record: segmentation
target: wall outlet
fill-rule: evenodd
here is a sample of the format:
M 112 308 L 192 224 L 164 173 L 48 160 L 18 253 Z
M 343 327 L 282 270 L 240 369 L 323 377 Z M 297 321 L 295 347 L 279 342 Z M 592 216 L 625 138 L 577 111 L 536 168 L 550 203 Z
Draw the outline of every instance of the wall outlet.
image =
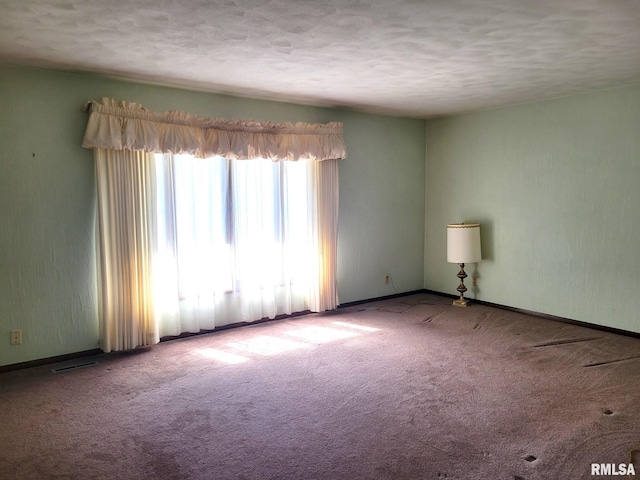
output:
M 11 330 L 10 335 L 10 344 L 13 345 L 18 345 L 22 344 L 22 330 Z
M 390 278 L 392 278 L 388 275 L 385 275 L 384 279 L 384 283 L 386 284 L 390 283 Z

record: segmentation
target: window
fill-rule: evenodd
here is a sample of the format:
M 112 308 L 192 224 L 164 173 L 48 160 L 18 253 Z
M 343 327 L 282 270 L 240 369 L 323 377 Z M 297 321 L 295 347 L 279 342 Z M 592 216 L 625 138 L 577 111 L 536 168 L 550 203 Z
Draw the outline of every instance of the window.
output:
M 178 290 L 180 298 L 201 293 L 210 292 L 230 291 L 232 287 L 230 238 L 231 232 L 229 225 L 231 214 L 229 196 L 229 161 L 220 157 L 205 159 L 199 159 L 186 155 L 163 155 L 159 154 L 155 156 L 158 188 L 158 219 L 157 223 L 159 251 L 163 256 L 174 256 L 179 263 Z
M 136 103 L 107 98 L 86 103 L 90 114 L 82 145 L 93 150 L 96 169 L 97 204 L 96 233 L 100 342 L 105 353 L 158 343 L 160 337 L 213 328 L 217 325 L 253 320 L 301 310 L 326 311 L 337 307 L 338 160 L 346 157 L 341 121 L 322 124 L 259 122 L 202 117 L 179 111 L 153 112 Z M 161 152 L 192 153 L 244 159 L 240 162 L 217 158 L 204 161 L 178 156 L 154 156 Z M 258 157 L 270 160 L 246 160 Z
M 230 315 L 238 321 L 247 321 L 308 308 L 307 291 L 313 267 L 313 242 L 310 219 L 309 160 L 274 162 L 263 159 L 231 160 L 220 157 L 201 159 L 186 155 L 166 155 L 156 154 L 158 257 L 164 260 L 157 276 L 157 283 L 177 285 L 179 304 L 177 310 L 182 317 L 202 317 L 203 322 L 186 321 L 193 324 L 189 330 L 212 327 L 204 317 L 214 317 L 221 305 L 242 304 L 242 316 Z M 161 312 L 176 303 L 169 296 L 177 289 L 166 286 L 159 301 Z

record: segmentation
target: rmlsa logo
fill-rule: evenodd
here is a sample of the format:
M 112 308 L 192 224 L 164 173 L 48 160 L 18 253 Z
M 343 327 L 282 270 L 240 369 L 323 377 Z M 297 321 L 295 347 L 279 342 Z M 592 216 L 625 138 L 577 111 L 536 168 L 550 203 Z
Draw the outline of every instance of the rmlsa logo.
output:
M 610 463 L 591 463 L 591 475 L 606 475 L 610 476 L 625 475 L 635 475 L 635 469 L 632 463 L 627 464 L 623 463 L 618 464 Z

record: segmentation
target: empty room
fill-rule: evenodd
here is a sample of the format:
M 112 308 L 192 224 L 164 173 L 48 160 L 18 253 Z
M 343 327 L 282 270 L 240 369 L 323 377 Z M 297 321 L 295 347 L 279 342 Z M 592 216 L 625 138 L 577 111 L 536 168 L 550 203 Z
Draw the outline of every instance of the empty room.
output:
M 491 0 L 459 1 L 307 0 L 0 0 L 0 409 L 0 477 L 10 479 L 508 479 L 634 478 L 640 474 L 640 61 L 639 2 Z

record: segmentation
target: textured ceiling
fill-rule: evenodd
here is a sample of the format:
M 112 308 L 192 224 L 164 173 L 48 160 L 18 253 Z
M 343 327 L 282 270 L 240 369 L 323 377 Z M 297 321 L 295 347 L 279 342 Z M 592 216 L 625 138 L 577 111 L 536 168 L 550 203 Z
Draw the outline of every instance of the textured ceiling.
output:
M 0 62 L 106 74 L 128 79 L 307 104 L 342 106 L 367 111 L 418 117 L 431 117 L 573 94 L 589 90 L 640 82 L 640 1 L 630 0 L 233 0 L 0 0 Z

